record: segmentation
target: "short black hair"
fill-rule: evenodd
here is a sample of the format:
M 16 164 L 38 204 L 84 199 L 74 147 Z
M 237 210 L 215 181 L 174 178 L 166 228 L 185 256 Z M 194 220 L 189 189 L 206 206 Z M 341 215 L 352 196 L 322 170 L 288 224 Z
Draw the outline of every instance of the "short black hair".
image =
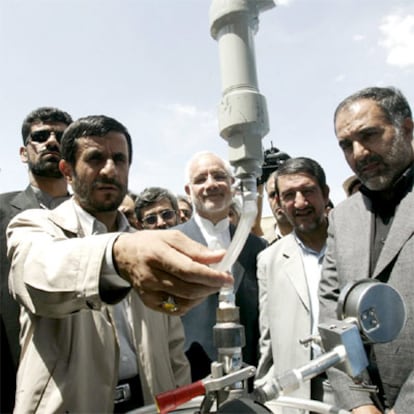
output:
M 326 181 L 326 176 L 324 171 L 320 164 L 314 160 L 309 158 L 303 157 L 299 157 L 286 160 L 279 168 L 275 177 L 275 189 L 277 194 L 279 195 L 279 191 L 277 183 L 277 178 L 285 175 L 296 174 L 306 174 L 316 179 L 317 182 L 322 191 L 324 192 L 327 186 Z
M 179 210 L 177 198 L 172 192 L 165 188 L 159 187 L 148 187 L 138 194 L 135 203 L 135 210 L 138 220 L 140 221 L 142 220 L 142 216 L 141 212 L 143 208 L 147 207 L 163 199 L 167 199 L 169 200 L 174 211 L 178 214 Z
M 95 136 L 102 137 L 112 131 L 124 134 L 126 138 L 128 148 L 129 164 L 132 162 L 132 146 L 131 137 L 126 127 L 113 118 L 103 115 L 92 115 L 80 118 L 72 123 L 64 132 L 61 142 L 61 151 L 62 159 L 66 160 L 70 165 L 75 165 L 76 159 L 77 146 L 76 141 L 80 138 L 90 136 Z
M 66 112 L 54 107 L 41 107 L 34 110 L 26 116 L 23 122 L 21 131 L 22 135 L 23 143 L 25 145 L 33 124 L 41 123 L 54 122 L 61 122 L 70 125 L 73 121 L 72 117 Z

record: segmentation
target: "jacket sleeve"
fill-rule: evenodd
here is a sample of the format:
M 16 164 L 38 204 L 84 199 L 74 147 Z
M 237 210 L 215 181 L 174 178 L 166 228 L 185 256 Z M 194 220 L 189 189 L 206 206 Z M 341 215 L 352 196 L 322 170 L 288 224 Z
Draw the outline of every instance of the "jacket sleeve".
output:
M 327 246 L 322 269 L 322 274 L 319 288 L 320 310 L 320 322 L 329 322 L 330 320 L 337 319 L 336 314 L 336 308 L 340 290 L 343 286 L 338 274 L 336 264 L 336 254 L 337 256 L 335 241 L 335 222 L 334 218 L 335 214 L 331 214 L 328 232 Z M 339 407 L 350 410 L 359 406 L 373 403 L 368 393 L 351 390 L 350 386 L 354 384 L 352 378 L 342 371 L 336 368 L 330 368 L 327 372 L 330 381 L 334 391 Z
M 414 385 L 414 371 L 411 372 L 407 379 L 401 388 L 393 408 L 396 414 L 402 413 L 406 413 L 411 412 L 414 405 L 414 391 L 413 393 Z
M 63 317 L 83 309 L 99 309 L 103 303 L 99 293 L 99 287 L 102 267 L 105 257 L 107 245 L 117 237 L 119 233 L 110 233 L 79 238 L 76 234 L 67 234 L 48 219 L 49 210 L 28 210 L 16 216 L 8 226 L 8 256 L 12 264 L 9 276 L 9 286 L 12 296 L 33 314 L 55 318 Z

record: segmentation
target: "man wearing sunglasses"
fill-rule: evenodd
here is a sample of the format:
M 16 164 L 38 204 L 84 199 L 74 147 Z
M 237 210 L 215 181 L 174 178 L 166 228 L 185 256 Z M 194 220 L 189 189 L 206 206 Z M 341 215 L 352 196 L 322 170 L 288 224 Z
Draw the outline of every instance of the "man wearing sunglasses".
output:
M 0 313 L 1 324 L 0 328 L 1 346 L 1 377 L 0 412 L 11 412 L 14 405 L 15 378 L 20 349 L 18 338 L 19 334 L 19 306 L 11 297 L 8 290 L 8 276 L 10 265 L 6 253 L 6 239 L 5 230 L 10 220 L 23 210 L 34 208 L 51 208 L 55 207 L 68 197 L 66 182 L 59 170 L 60 152 L 60 142 L 63 132 L 72 121 L 71 115 L 59 109 L 51 107 L 41 107 L 31 112 L 23 121 L 22 130 L 23 146 L 20 147 L 20 160 L 28 166 L 29 186 L 23 191 L 8 192 L 0 195 L 0 296 Z
M 180 216 L 178 204 L 176 196 L 167 189 L 159 187 L 150 187 L 143 190 L 137 197 L 135 203 L 135 211 L 138 219 L 143 229 L 166 229 L 174 226 L 180 223 Z

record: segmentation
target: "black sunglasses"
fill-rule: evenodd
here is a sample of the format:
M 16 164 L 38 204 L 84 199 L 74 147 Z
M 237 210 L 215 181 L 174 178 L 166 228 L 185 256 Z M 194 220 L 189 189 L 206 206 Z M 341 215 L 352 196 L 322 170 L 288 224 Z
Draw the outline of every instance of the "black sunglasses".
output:
M 173 220 L 176 216 L 176 212 L 173 210 L 164 210 L 157 214 L 152 214 L 147 216 L 142 219 L 142 222 L 147 225 L 152 226 L 156 224 L 159 216 L 165 221 Z
M 32 132 L 29 135 L 30 140 L 34 142 L 41 143 L 45 142 L 48 140 L 52 133 L 55 135 L 57 141 L 60 142 L 64 131 L 57 131 L 50 129 L 46 129 L 48 130 L 40 130 Z

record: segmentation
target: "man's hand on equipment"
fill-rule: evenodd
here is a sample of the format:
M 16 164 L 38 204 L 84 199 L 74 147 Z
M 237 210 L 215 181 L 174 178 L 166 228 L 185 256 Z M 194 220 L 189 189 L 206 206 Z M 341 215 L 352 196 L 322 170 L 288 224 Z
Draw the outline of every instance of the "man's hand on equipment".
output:
M 189 238 L 180 232 L 173 230 L 163 231 L 156 230 L 152 231 L 138 231 L 134 233 L 124 233 L 118 237 L 113 246 L 113 257 L 120 275 L 129 282 L 138 293 L 145 304 L 152 309 L 178 315 L 184 314 L 191 308 L 201 302 L 208 296 L 216 292 L 224 285 L 233 283 L 233 277 L 227 273 L 215 270 L 206 265 L 220 262 L 225 254 L 225 250 L 213 251 Z

